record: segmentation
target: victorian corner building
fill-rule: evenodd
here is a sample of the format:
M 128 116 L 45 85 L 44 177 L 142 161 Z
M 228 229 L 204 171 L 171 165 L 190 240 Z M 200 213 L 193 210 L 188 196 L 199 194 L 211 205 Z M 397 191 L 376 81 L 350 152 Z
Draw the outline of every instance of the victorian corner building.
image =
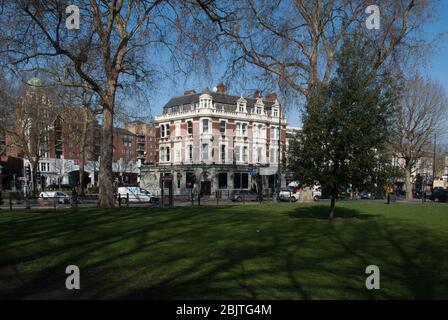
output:
M 276 95 L 272 93 L 263 98 L 257 90 L 252 98 L 226 94 L 224 85 L 220 83 L 215 91 L 211 92 L 206 88 L 201 94 L 192 90 L 185 92 L 183 96 L 173 98 L 164 106 L 163 114 L 155 118 L 155 125 L 158 156 L 158 162 L 140 167 L 140 187 L 159 193 L 164 180 L 172 181 L 173 195 L 188 195 L 192 192 L 199 192 L 204 195 L 215 195 L 217 191 L 225 194 L 235 190 L 253 190 L 269 197 L 277 187 L 286 185 L 285 176 L 279 164 L 284 162 L 286 142 L 286 121 Z

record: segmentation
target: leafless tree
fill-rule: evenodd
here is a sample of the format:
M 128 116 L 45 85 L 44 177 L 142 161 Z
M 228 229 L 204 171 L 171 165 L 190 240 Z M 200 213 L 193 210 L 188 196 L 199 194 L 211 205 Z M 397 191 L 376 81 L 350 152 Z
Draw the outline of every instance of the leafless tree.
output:
M 80 194 L 82 197 L 85 193 L 84 186 L 85 183 L 84 178 L 85 166 L 88 155 L 89 147 L 89 142 L 93 142 L 91 138 L 89 141 L 89 134 L 93 133 L 94 127 L 96 123 L 96 115 L 101 112 L 93 100 L 93 96 L 90 91 L 81 88 L 77 90 L 63 90 L 62 95 L 63 107 L 59 113 L 59 117 L 63 124 L 64 128 L 64 140 L 75 147 L 79 161 L 79 174 Z
M 439 83 L 417 76 L 415 76 L 405 81 L 404 89 L 400 103 L 397 109 L 397 118 L 395 124 L 395 136 L 391 137 L 393 149 L 396 154 L 396 158 L 404 160 L 406 195 L 407 200 L 413 198 L 411 177 L 418 161 L 425 155 L 432 152 L 434 138 L 436 134 L 441 138 L 444 133 L 444 126 L 446 123 L 448 108 L 448 100 L 444 89 Z
M 7 128 L 12 124 L 14 111 L 11 94 L 12 92 L 10 84 L 4 77 L 0 76 L 0 157 L 6 152 L 7 147 L 6 140 Z
M 367 0 L 261 0 L 225 1 L 194 0 L 190 2 L 193 29 L 210 35 L 197 48 L 199 52 L 204 45 L 214 49 L 210 52 L 221 52 L 221 46 L 227 49 L 231 57 L 228 68 L 231 78 L 243 78 L 246 70 L 257 70 L 262 82 L 267 82 L 279 89 L 283 98 L 302 99 L 306 103 L 322 83 L 329 83 L 335 72 L 335 57 L 347 37 L 360 33 L 366 41 L 372 44 L 375 51 L 374 59 L 370 62 L 370 72 L 366 77 L 373 76 L 386 66 L 399 70 L 401 58 L 406 60 L 410 54 L 417 54 L 424 46 L 424 35 L 420 32 L 425 23 L 432 18 L 432 1 L 418 0 L 375 1 L 380 10 L 380 28 L 370 30 L 365 25 L 371 12 L 365 12 L 372 3 Z M 311 190 L 302 193 L 304 199 L 311 199 Z M 211 23 L 206 23 L 203 14 Z M 296 99 L 293 105 L 300 106 Z
M 55 147 L 51 142 L 51 134 L 53 133 L 55 122 L 57 118 L 57 109 L 55 106 L 54 97 L 51 90 L 41 85 L 40 82 L 30 82 L 29 86 L 24 84 L 17 102 L 14 106 L 15 111 L 14 116 L 14 123 L 6 128 L 7 135 L 10 139 L 9 144 L 13 147 L 18 148 L 23 153 L 24 158 L 31 162 L 32 178 L 32 190 L 35 195 L 37 191 L 37 176 L 39 161 L 43 157 Z
M 81 87 L 94 92 L 102 108 L 101 131 L 101 158 L 99 178 L 100 199 L 99 203 L 100 207 L 110 207 L 114 205 L 112 189 L 112 154 L 113 124 L 116 98 L 119 93 L 148 83 L 154 72 L 154 64 L 150 63 L 152 58 L 159 57 L 160 47 L 173 47 L 167 38 L 171 31 L 167 26 L 170 22 L 171 4 L 166 0 L 115 0 L 111 1 L 93 0 L 76 1 L 80 11 L 81 22 L 79 31 L 66 28 L 66 9 L 71 2 L 63 0 L 21 0 L 6 3 L 1 18 L 2 25 L 6 26 L 1 41 L 5 44 L 1 50 L 11 65 L 24 69 L 46 71 L 60 84 L 70 87 Z
M 262 70 L 264 77 L 275 80 L 283 87 L 287 87 L 306 98 L 310 97 L 318 82 L 329 82 L 334 72 L 335 56 L 348 34 L 359 33 L 376 44 L 376 57 L 371 66 L 372 73 L 389 61 L 396 59 L 412 49 L 414 54 L 422 42 L 422 38 L 419 32 L 424 24 L 431 16 L 431 1 L 419 0 L 376 1 L 380 11 L 380 30 L 368 30 L 365 23 L 370 14 L 365 11 L 372 3 L 366 0 L 318 0 L 314 1 L 292 0 L 272 0 L 214 1 L 194 0 L 192 8 L 192 24 L 196 26 L 196 30 L 207 30 L 212 36 L 201 42 L 208 41 L 209 48 L 214 46 L 217 52 L 222 45 L 230 49 L 232 56 L 230 63 L 240 77 L 242 68 L 249 64 Z M 194 6 L 200 8 L 205 15 L 214 24 L 207 23 L 199 13 L 195 13 Z M 222 41 L 218 42 L 211 38 L 217 34 Z

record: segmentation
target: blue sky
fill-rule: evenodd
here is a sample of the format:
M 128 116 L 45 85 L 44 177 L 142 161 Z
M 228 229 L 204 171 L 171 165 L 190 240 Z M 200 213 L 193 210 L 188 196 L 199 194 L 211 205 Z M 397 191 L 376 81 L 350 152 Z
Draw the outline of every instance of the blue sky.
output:
M 439 0 L 435 14 L 437 15 L 437 21 L 428 24 L 425 29 L 425 33 L 430 40 L 438 34 L 444 34 L 438 43 L 429 54 L 427 64 L 422 64 L 422 68 L 421 73 L 441 83 L 448 92 L 448 0 Z M 175 96 L 182 95 L 185 90 L 192 89 L 200 91 L 207 87 L 212 88 L 221 81 L 223 66 L 216 66 L 216 72 L 209 76 L 205 76 L 200 79 L 197 76 L 192 79 L 186 79 L 181 75 L 175 82 L 169 81 L 162 81 L 157 91 L 154 92 L 151 104 L 151 115 L 160 115 L 164 105 L 171 97 Z M 232 94 L 239 95 L 242 93 L 246 95 L 251 95 L 256 88 L 245 82 L 244 87 L 237 84 L 232 84 L 228 91 Z M 300 126 L 299 113 L 298 106 L 290 106 L 287 114 L 288 124 L 296 126 Z

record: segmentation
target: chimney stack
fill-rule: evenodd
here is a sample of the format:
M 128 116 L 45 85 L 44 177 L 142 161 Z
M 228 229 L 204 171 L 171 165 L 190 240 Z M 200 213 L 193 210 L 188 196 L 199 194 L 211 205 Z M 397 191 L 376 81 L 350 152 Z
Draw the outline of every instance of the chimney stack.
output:
M 184 96 L 194 94 L 197 92 L 194 90 L 187 90 L 184 92 Z
M 216 86 L 217 92 L 218 93 L 222 94 L 225 93 L 225 85 L 223 83 L 220 83 Z
M 254 98 L 261 98 L 261 94 L 260 90 L 256 90 L 254 93 Z
M 271 102 L 275 102 L 277 98 L 277 96 L 275 92 L 273 92 L 269 93 L 266 97 L 266 100 Z

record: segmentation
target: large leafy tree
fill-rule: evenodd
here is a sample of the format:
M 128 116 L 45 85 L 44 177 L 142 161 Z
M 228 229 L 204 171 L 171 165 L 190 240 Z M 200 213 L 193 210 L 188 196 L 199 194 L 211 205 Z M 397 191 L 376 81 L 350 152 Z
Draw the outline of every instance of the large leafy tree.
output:
M 367 44 L 355 39 L 348 39 L 344 44 L 341 51 L 336 57 L 338 66 L 335 76 L 328 85 L 321 83 L 316 89 L 308 101 L 303 119 L 303 130 L 299 132 L 296 140 L 292 143 L 290 164 L 291 168 L 304 184 L 312 184 L 319 183 L 331 196 L 331 202 L 329 219 L 333 219 L 335 202 L 341 189 L 350 185 L 354 188 L 368 188 L 381 185 L 386 177 L 387 168 L 386 145 L 393 116 L 393 109 L 395 98 L 395 91 L 393 77 L 382 72 L 372 73 L 370 67 L 373 56 L 371 48 Z

